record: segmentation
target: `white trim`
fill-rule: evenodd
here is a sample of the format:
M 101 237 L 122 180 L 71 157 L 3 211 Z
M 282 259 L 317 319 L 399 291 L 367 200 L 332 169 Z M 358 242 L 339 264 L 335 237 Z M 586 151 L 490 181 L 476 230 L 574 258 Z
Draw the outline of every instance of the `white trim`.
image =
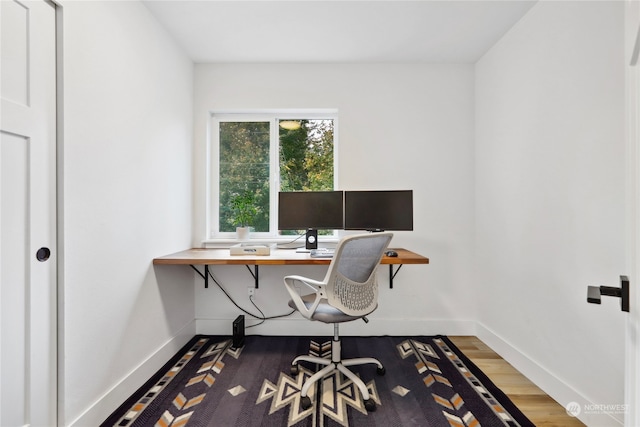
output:
M 205 235 L 208 240 L 212 234 L 212 223 L 218 222 L 217 213 L 215 214 L 216 218 L 212 218 L 211 215 L 212 191 L 216 191 L 211 188 L 212 171 L 211 160 L 215 154 L 213 151 L 215 147 L 212 147 L 212 131 L 213 115 L 210 111 L 207 116 L 206 125 L 206 131 L 204 167 L 205 175 Z
M 56 109 L 56 201 L 57 205 L 56 210 L 56 251 L 57 255 L 56 260 L 57 264 L 56 269 L 56 347 L 56 388 L 55 392 L 56 408 L 56 418 L 58 425 L 64 425 L 65 410 L 64 406 L 65 386 L 65 348 L 66 339 L 65 334 L 65 267 L 65 219 L 64 204 L 65 200 L 64 161 L 64 150 L 65 142 L 64 125 L 65 121 L 64 96 L 65 92 L 64 81 L 64 42 L 63 38 L 64 32 L 64 9 L 58 0 L 51 2 L 55 5 L 56 35 L 56 96 L 57 100 Z
M 332 108 L 318 109 L 218 109 L 209 111 L 209 116 L 220 115 L 230 116 L 234 115 L 238 115 L 239 118 L 249 115 L 260 116 L 269 116 L 276 115 L 284 119 L 320 119 L 338 115 L 338 109 Z
M 196 333 L 195 321 L 191 321 L 186 325 L 172 338 L 163 344 L 147 358 L 140 363 L 108 390 L 77 418 L 68 425 L 71 427 L 96 426 L 102 424 L 109 415 L 130 397 L 132 393 L 145 383 L 183 347 Z
M 279 143 L 270 143 L 269 159 L 270 163 L 270 175 L 269 180 L 271 190 L 280 189 Z M 269 208 L 270 206 L 269 227 L 270 235 L 276 234 L 278 229 L 278 221 L 277 217 L 274 213 L 278 212 L 278 191 L 270 191 Z M 279 141 L 279 136 L 278 119 L 274 117 L 271 122 L 270 131 L 270 141 Z
M 560 404 L 566 407 L 570 403 L 577 403 L 582 408 L 587 408 L 595 404 L 589 400 L 544 367 L 490 329 L 480 323 L 476 325 L 477 332 L 476 336 L 532 382 Z M 587 425 L 616 427 L 623 425 L 620 419 L 600 411 L 592 413 L 581 411 L 577 418 Z
M 344 336 L 398 336 L 437 335 L 476 335 L 476 322 L 471 320 L 431 319 L 409 318 L 386 319 L 382 320 L 375 318 L 375 312 L 368 318 L 369 324 L 363 321 L 347 322 L 341 325 L 340 334 Z M 259 326 L 253 327 L 246 330 L 246 335 L 264 335 L 311 336 L 315 335 L 324 336 L 331 336 L 333 332 L 332 326 L 321 322 L 314 322 L 301 318 L 297 313 L 285 319 L 272 319 Z M 196 319 L 196 330 L 198 334 L 215 335 L 230 335 L 232 319 L 224 318 L 212 318 L 204 319 Z M 258 322 L 247 316 L 244 323 L 248 326 Z
M 626 249 L 626 262 L 630 283 L 630 312 L 628 313 L 625 334 L 625 403 L 628 409 L 624 423 L 626 427 L 640 426 L 640 410 L 637 404 L 640 399 L 640 338 L 638 330 L 640 326 L 640 294 L 637 290 L 637 286 L 640 281 L 640 226 L 638 218 L 640 211 L 640 69 L 636 62 L 639 48 L 640 32 L 640 4 L 636 1 L 627 1 L 625 12 L 625 32 L 626 54 L 630 56 L 629 66 L 625 67 L 626 89 L 626 144 L 627 148 L 626 181 L 627 188 L 626 197 L 627 204 L 626 215 L 627 230 Z
M 303 247 L 305 243 L 305 234 L 295 236 L 279 236 L 263 238 L 255 237 L 250 238 L 251 243 L 256 244 L 277 245 L 280 249 Z M 207 239 L 202 241 L 202 247 L 207 248 L 228 248 L 239 243 L 237 238 L 226 239 L 224 238 L 220 238 L 216 239 Z M 339 241 L 339 237 L 343 233 L 339 233 L 334 236 L 318 236 L 318 242 L 323 245 L 321 246 L 332 247 Z

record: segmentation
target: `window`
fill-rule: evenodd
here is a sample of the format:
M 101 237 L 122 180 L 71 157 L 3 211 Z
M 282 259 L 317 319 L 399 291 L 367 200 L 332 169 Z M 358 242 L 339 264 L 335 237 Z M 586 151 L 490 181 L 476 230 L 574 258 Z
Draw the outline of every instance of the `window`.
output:
M 208 187 L 209 197 L 207 223 L 208 238 L 228 238 L 235 237 L 236 226 L 251 225 L 254 237 L 270 237 L 278 235 L 277 204 L 279 191 L 325 191 L 334 189 L 336 180 L 334 148 L 336 140 L 336 112 L 316 111 L 303 113 L 281 112 L 253 113 L 212 113 L 210 125 L 210 151 Z M 254 208 L 250 224 L 242 224 L 234 208 L 234 200 L 248 200 Z

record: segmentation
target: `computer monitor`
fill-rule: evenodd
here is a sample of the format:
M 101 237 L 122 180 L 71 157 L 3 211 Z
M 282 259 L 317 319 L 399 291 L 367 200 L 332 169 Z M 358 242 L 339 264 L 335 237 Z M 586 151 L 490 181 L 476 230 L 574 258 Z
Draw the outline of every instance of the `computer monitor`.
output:
M 343 191 L 305 191 L 303 192 L 280 192 L 278 210 L 278 230 L 307 230 L 306 249 L 317 249 L 317 229 L 344 229 L 343 208 Z
M 345 220 L 344 228 L 350 230 L 380 231 L 385 230 L 413 230 L 413 190 L 394 190 L 392 191 L 345 191 L 344 198 Z

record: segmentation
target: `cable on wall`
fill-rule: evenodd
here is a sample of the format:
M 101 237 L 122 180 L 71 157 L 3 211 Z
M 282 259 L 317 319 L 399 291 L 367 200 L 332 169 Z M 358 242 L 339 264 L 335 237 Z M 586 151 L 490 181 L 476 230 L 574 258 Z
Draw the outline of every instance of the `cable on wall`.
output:
M 246 329 L 257 326 L 263 324 L 267 320 L 279 318 L 287 317 L 291 315 L 297 311 L 293 310 L 288 313 L 271 316 L 265 316 L 264 314 L 256 304 L 253 300 L 253 296 L 250 296 L 249 299 L 253 306 L 260 312 L 261 316 L 256 315 L 250 312 L 239 305 L 229 294 L 213 275 L 209 269 L 208 275 L 218 287 L 225 295 L 233 305 L 244 313 L 260 321 L 259 323 L 253 325 L 245 326 L 245 330 Z

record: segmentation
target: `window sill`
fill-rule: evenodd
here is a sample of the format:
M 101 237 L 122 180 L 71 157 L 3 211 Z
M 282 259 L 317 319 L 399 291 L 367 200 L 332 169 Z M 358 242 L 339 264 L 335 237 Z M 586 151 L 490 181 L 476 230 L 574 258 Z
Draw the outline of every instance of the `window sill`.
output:
M 296 240 L 293 239 L 294 236 L 287 236 L 283 237 L 258 237 L 252 238 L 247 241 L 242 243 L 249 243 L 261 245 L 275 245 L 279 248 L 286 249 L 290 249 L 301 248 L 305 246 L 305 241 L 303 236 Z M 235 238 L 212 238 L 208 239 L 204 239 L 201 243 L 203 248 L 214 248 L 227 249 L 234 245 L 241 243 L 241 242 Z M 319 236 L 318 241 L 319 245 L 325 247 L 332 247 L 336 245 L 339 240 L 339 237 L 329 236 Z

